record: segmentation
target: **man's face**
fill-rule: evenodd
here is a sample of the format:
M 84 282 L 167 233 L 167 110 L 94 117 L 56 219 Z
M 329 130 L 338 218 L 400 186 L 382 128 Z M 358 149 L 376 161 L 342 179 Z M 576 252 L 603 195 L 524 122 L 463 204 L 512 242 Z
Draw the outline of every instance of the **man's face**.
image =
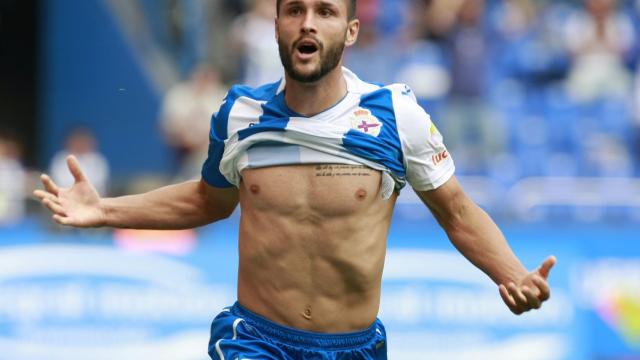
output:
M 283 0 L 280 6 L 276 20 L 276 31 L 281 60 L 288 75 L 294 80 L 307 83 L 316 82 L 340 64 L 345 45 L 350 46 L 355 40 L 359 24 L 356 20 L 348 21 L 347 8 L 347 0 Z

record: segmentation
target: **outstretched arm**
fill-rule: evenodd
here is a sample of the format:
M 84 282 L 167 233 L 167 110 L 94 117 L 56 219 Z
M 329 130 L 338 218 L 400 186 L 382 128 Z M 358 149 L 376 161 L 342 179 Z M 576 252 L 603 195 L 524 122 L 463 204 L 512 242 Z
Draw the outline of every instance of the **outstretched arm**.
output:
M 555 263 L 555 257 L 548 257 L 537 270 L 527 271 L 512 251 L 502 233 L 492 219 L 465 194 L 456 178 L 452 177 L 449 181 L 435 190 L 427 191 L 417 191 L 418 195 L 429 208 L 454 245 L 466 258 L 483 271 L 498 285 L 501 297 L 513 313 L 520 314 L 531 309 L 538 309 L 543 302 L 549 298 L 550 292 L 547 280 L 550 269 Z
M 200 226 L 228 217 L 238 204 L 238 193 L 236 188 L 222 189 L 214 188 L 201 181 L 190 181 L 164 187 L 142 194 L 110 198 L 101 198 L 93 186 L 84 175 L 75 157 L 71 156 L 67 159 L 69 169 L 75 180 L 73 186 L 67 189 L 59 187 L 44 173 L 41 177 L 45 190 L 34 190 L 34 194 L 53 214 L 53 219 L 59 224 L 78 227 L 96 227 L 107 226 L 121 228 L 156 229 L 182 229 Z

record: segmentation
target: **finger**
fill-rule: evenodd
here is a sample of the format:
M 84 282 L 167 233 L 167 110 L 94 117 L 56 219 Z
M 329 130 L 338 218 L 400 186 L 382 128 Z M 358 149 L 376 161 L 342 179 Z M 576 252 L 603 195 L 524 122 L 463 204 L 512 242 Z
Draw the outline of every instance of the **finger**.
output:
M 46 190 L 51 193 L 57 196 L 59 192 L 59 188 L 48 175 L 44 174 L 41 175 L 41 180 Z
M 36 198 L 40 200 L 49 199 L 57 203 L 60 203 L 60 199 L 55 195 L 45 191 L 38 189 L 39 190 L 34 190 L 33 194 Z
M 544 261 L 538 270 L 539 274 L 545 279 L 547 279 L 551 269 L 555 264 L 556 260 L 555 256 L 549 256 L 548 258 L 544 260 Z
M 519 314 L 522 312 L 519 312 L 515 301 L 511 295 L 509 293 L 506 287 L 502 284 L 500 284 L 499 287 L 499 292 L 503 300 L 509 309 L 515 314 Z
M 525 296 L 527 299 L 529 307 L 527 308 L 539 309 L 541 306 L 541 302 L 539 298 L 533 293 L 532 289 L 529 288 L 525 286 L 522 287 L 522 292 Z
M 539 276 L 533 276 L 532 279 L 533 282 L 537 287 L 540 291 L 540 293 L 538 297 L 541 301 L 545 301 L 549 299 L 550 295 L 550 290 L 549 286 L 545 280 Z
M 47 198 L 52 200 L 58 202 L 58 200 L 56 196 L 48 192 L 41 190 L 35 190 L 33 193 L 33 194 L 37 199 L 42 201 L 43 200 Z
M 66 216 L 66 213 L 64 209 L 58 204 L 54 202 L 49 199 L 44 199 L 42 202 L 45 206 L 55 214 Z
M 51 194 L 47 194 L 45 198 L 41 199 L 42 204 L 46 205 L 44 201 L 49 202 L 57 206 L 63 207 L 59 200 L 52 195 Z
M 521 309 L 527 308 L 528 306 L 528 301 L 524 294 L 521 291 L 514 283 L 509 283 L 507 287 L 511 296 L 515 299 L 517 307 Z
M 75 156 L 71 155 L 67 157 L 67 163 L 68 167 L 76 182 L 80 182 L 85 180 L 86 179 Z
M 52 217 L 54 221 L 61 225 L 70 225 L 70 221 L 68 217 L 59 215 L 58 214 L 54 214 Z

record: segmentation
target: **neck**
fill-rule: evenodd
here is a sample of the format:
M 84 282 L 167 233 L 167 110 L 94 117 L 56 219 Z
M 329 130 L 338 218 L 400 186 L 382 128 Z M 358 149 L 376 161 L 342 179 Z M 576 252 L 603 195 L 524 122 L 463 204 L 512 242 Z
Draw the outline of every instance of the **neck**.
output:
M 334 105 L 346 95 L 347 91 L 346 82 L 342 73 L 342 66 L 340 65 L 321 79 L 313 83 L 302 83 L 294 80 L 285 74 L 286 83 L 285 88 L 285 102 L 290 109 L 304 116 L 312 116 L 321 112 Z

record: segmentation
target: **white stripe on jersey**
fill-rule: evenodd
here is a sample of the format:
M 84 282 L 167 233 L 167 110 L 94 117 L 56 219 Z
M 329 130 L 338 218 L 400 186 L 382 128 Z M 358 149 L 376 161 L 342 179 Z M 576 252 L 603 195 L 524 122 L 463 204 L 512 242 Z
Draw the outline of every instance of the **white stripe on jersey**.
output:
M 212 145 L 209 158 L 203 168 L 203 177 L 214 186 L 240 185 L 240 172 L 245 168 L 298 164 L 325 163 L 361 164 L 383 172 L 383 197 L 389 197 L 395 188 L 400 190 L 408 180 L 416 190 L 428 190 L 438 187 L 451 177 L 454 171 L 453 162 L 429 116 L 417 103 L 413 93 L 406 85 L 398 84 L 382 87 L 364 82 L 344 67 L 343 72 L 347 85 L 347 95 L 333 107 L 311 117 L 300 116 L 288 109 L 284 100 L 284 80 L 255 89 L 244 87 L 234 87 L 230 90 L 225 103 L 212 124 Z

